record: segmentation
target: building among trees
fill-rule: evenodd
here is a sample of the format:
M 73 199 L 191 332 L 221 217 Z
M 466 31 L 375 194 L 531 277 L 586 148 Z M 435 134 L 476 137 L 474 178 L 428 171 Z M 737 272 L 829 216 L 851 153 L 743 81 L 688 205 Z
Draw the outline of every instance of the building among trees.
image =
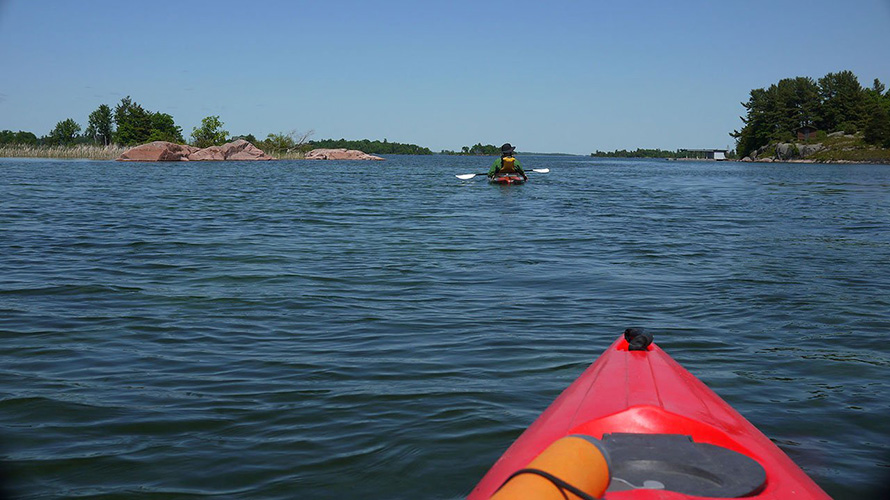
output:
M 727 159 L 727 154 L 730 150 L 720 149 L 681 149 L 680 152 L 685 154 L 684 159 L 700 159 L 720 161 Z
M 796 129 L 795 131 L 798 141 L 804 141 L 808 140 L 815 135 L 818 130 L 816 127 L 810 125 L 806 125 Z

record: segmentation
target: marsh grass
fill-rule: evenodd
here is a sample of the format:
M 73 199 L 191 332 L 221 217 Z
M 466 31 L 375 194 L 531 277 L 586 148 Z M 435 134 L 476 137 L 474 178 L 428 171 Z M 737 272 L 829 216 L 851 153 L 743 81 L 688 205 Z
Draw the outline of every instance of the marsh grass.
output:
M 113 160 L 117 158 L 129 148 L 114 146 L 78 145 L 72 146 L 43 146 L 21 145 L 4 145 L 0 147 L 0 157 L 39 158 L 87 159 L 96 160 Z
M 284 152 L 268 152 L 267 150 L 267 154 L 277 159 L 286 160 L 300 160 L 305 159 L 305 153 L 300 151 Z

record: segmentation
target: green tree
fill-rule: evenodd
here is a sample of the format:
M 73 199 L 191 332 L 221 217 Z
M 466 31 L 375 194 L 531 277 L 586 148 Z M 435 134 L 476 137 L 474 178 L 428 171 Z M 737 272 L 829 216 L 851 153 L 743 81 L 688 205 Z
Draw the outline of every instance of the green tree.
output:
M 491 144 L 485 145 L 480 144 L 482 143 L 478 143 L 471 147 L 464 147 L 463 150 L 466 154 L 473 155 L 500 155 L 500 148 Z
M 78 135 L 82 127 L 69 117 L 68 119 L 58 122 L 53 130 L 49 133 L 49 139 L 52 144 L 65 146 L 73 144 L 76 140 Z
M 154 112 L 144 109 L 140 104 L 134 103 L 128 95 L 114 109 L 114 120 L 117 125 L 117 129 L 113 136 L 116 143 L 127 146 L 160 140 L 177 143 L 184 143 L 181 127 L 176 126 L 171 115 L 159 112 Z
M 865 100 L 863 89 L 855 75 L 850 71 L 843 71 L 836 73 L 829 73 L 818 81 L 821 99 L 822 117 L 818 127 L 827 131 L 837 131 L 841 125 L 846 123 L 861 127 L 864 123 L 866 117 Z
M 779 123 L 779 132 L 792 132 L 802 126 L 813 126 L 818 119 L 820 110 L 819 89 L 817 83 L 810 77 L 798 77 L 793 79 L 783 79 L 776 85 L 774 90 L 777 101 L 776 105 Z
M 37 145 L 39 140 L 36 135 L 31 132 L 27 132 L 23 131 L 13 132 L 10 130 L 0 131 L 0 144 L 36 145 Z
M 165 113 L 155 112 L 150 114 L 149 118 L 151 130 L 149 137 L 147 138 L 147 142 L 158 141 L 164 141 L 176 143 L 184 143 L 181 127 L 175 125 L 174 121 L 172 116 Z
M 877 106 L 868 118 L 864 130 L 864 140 L 868 143 L 876 145 L 880 145 L 886 148 L 890 148 L 890 111 L 887 106 Z
M 263 143 L 266 150 L 271 153 L 280 154 L 285 153 L 293 149 L 296 145 L 294 139 L 288 135 L 283 133 L 269 133 Z
M 143 109 L 140 105 L 133 102 L 128 95 L 115 107 L 114 118 L 117 128 L 114 137 L 114 142 L 126 146 L 141 144 L 147 142 L 152 130 L 152 126 L 150 113 Z
M 741 118 L 744 124 L 741 130 L 729 134 L 737 140 L 737 153 L 743 157 L 770 143 L 793 140 L 793 131 L 799 127 L 809 125 L 828 131 L 843 129 L 848 132 L 853 132 L 864 126 L 870 110 L 866 97 L 866 92 L 860 85 L 857 78 L 852 72 L 844 71 L 837 73 L 830 73 L 817 81 L 807 77 L 784 79 L 766 89 L 752 89 L 748 102 L 742 104 L 747 110 L 746 116 Z M 873 92 L 879 97 L 883 87 L 877 80 Z
M 14 142 L 17 144 L 32 145 L 38 144 L 39 140 L 35 134 L 31 132 L 19 131 L 15 134 Z
M 372 141 L 368 139 L 356 140 L 349 140 L 341 139 L 337 140 L 327 139 L 307 143 L 305 147 L 297 147 L 302 150 L 313 147 L 318 148 L 337 148 L 356 149 L 367 153 L 378 154 L 399 154 L 422 155 L 430 155 L 434 153 L 428 148 L 412 144 L 407 144 L 395 142 L 389 142 L 388 139 Z
M 348 147 L 341 145 L 336 146 L 330 145 L 324 145 L 320 146 L 313 142 L 309 143 L 309 138 L 314 134 L 314 130 L 310 130 L 306 132 L 300 132 L 293 130 L 287 133 L 269 133 L 262 143 L 262 149 L 279 154 L 283 154 L 296 151 L 305 152 L 309 150 L 313 147 Z M 330 143 L 332 141 L 322 141 Z M 351 148 L 356 150 L 356 147 Z
M 258 140 L 256 138 L 253 134 L 248 134 L 244 135 L 233 136 L 231 139 L 232 143 L 233 142 L 240 139 L 240 140 L 244 140 L 251 143 L 252 144 L 256 145 L 258 144 Z
M 750 90 L 749 100 L 741 105 L 747 110 L 746 117 L 740 117 L 744 124 L 740 131 L 735 131 L 729 135 L 737 139 L 736 149 L 740 157 L 746 157 L 761 147 L 768 144 L 775 128 L 770 115 L 770 99 L 764 88 Z
M 110 144 L 112 140 L 113 128 L 113 121 L 112 110 L 108 105 L 102 104 L 94 111 L 89 115 L 88 126 L 85 132 L 86 136 L 91 137 L 96 144 L 100 144 L 106 146 Z
M 864 90 L 864 96 L 866 115 L 863 128 L 864 140 L 868 143 L 876 145 L 881 145 L 890 144 L 890 94 L 884 95 L 885 87 L 876 77 L 873 82 L 872 87 Z
M 221 145 L 225 143 L 229 133 L 221 128 L 225 124 L 219 120 L 219 116 L 209 116 L 202 119 L 201 127 L 194 128 L 191 135 L 193 145 L 202 148 L 217 145 Z

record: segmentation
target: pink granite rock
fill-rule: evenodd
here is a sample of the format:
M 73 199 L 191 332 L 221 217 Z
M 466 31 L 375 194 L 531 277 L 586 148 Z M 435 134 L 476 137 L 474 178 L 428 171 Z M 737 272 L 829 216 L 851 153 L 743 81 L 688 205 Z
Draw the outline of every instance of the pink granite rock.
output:
M 164 141 L 156 141 L 145 144 L 130 149 L 121 154 L 117 161 L 188 161 L 190 155 L 197 151 L 198 148 L 186 145 L 182 145 Z
M 315 149 L 305 154 L 305 159 L 316 160 L 371 160 L 382 161 L 384 158 L 372 155 L 370 155 L 358 150 L 348 150 L 344 148 L 338 149 Z
M 117 161 L 214 161 L 233 160 L 242 161 L 265 160 L 273 160 L 275 159 L 245 140 L 238 140 L 221 146 L 213 146 L 201 149 L 191 146 L 162 141 L 157 141 L 141 145 L 127 150 L 119 157 Z
M 226 160 L 248 161 L 263 160 L 273 160 L 274 158 L 270 156 L 246 140 L 241 139 L 228 143 L 220 147 Z
M 211 146 L 199 150 L 189 155 L 188 160 L 191 161 L 222 161 L 227 159 L 222 149 L 222 146 Z

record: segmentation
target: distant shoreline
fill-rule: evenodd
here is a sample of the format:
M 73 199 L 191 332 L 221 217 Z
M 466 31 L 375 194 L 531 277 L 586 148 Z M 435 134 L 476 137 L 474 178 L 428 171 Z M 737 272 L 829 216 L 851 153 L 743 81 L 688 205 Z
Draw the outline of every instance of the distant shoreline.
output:
M 770 159 L 753 160 L 747 159 L 718 160 L 708 159 L 686 158 L 667 158 L 667 161 L 711 162 L 761 163 L 804 164 L 890 164 L 890 160 L 825 160 L 803 159 L 782 160 Z
M 0 158 L 32 158 L 65 159 L 110 160 L 115 160 L 131 148 L 121 146 L 111 145 L 107 146 L 85 145 L 63 146 L 36 146 L 12 144 L 0 146 Z M 517 156 L 527 155 L 532 156 L 586 156 L 569 153 L 551 153 L 517 152 Z M 276 159 L 287 160 L 295 160 L 304 159 L 304 154 L 297 152 L 282 154 L 272 154 Z M 445 156 L 497 157 L 496 154 L 434 153 L 432 155 Z M 386 156 L 409 156 L 412 154 L 399 154 L 391 153 Z
M 115 145 L 105 146 L 86 145 L 66 146 L 47 146 L 3 145 L 0 149 L 0 158 L 34 158 L 57 159 L 81 159 L 101 161 L 108 160 L 115 160 L 129 148 Z M 769 163 L 796 164 L 864 164 L 885 165 L 890 164 L 890 159 L 862 159 L 840 158 L 823 159 L 800 158 L 784 160 L 773 157 L 718 160 L 701 158 L 672 158 L 621 156 L 589 156 L 593 159 L 619 159 L 654 160 L 696 162 L 735 162 L 764 164 Z M 585 157 L 589 155 L 566 153 L 552 153 L 516 152 L 516 156 L 543 156 L 566 157 L 579 156 Z M 304 155 L 295 153 L 289 154 L 273 155 L 276 159 L 285 160 L 302 160 Z M 455 154 L 445 153 L 432 153 L 437 156 L 454 156 L 493 157 L 498 155 L 472 154 L 459 153 Z
M 129 151 L 130 147 L 112 145 L 106 146 L 85 145 L 65 146 L 41 146 L 19 145 L 1 145 L 0 150 L 0 158 L 35 158 L 58 159 L 81 159 L 101 161 L 118 159 L 124 152 Z M 303 159 L 303 152 L 295 152 L 272 155 L 277 159 Z

